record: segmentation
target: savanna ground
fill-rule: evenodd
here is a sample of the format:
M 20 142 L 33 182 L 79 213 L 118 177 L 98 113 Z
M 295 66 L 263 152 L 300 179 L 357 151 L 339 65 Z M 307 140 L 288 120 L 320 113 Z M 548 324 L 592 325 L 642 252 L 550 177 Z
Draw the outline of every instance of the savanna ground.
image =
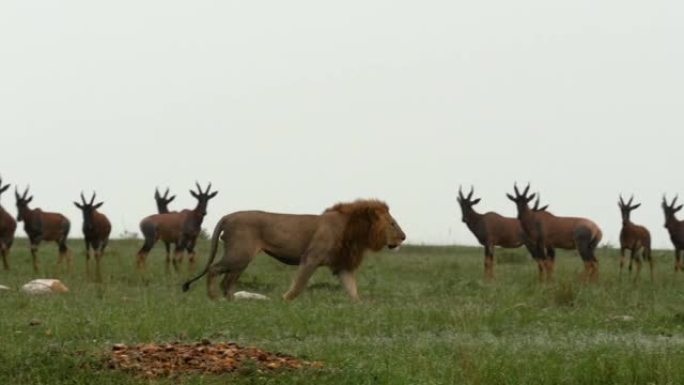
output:
M 498 251 L 497 281 L 483 283 L 481 248 L 406 246 L 399 251 L 368 255 L 358 276 L 362 304 L 352 304 L 328 269 L 320 269 L 302 296 L 290 304 L 279 300 L 295 270 L 261 254 L 240 279 L 239 289 L 267 294 L 273 301 L 210 302 L 207 298 L 203 279 L 188 293 L 181 293 L 180 284 L 188 274 L 165 274 L 162 245 L 158 245 L 149 257 L 146 281 L 134 274 L 134 255 L 141 242 L 131 240 L 113 241 L 105 258 L 103 284 L 86 281 L 81 241 L 70 242 L 74 252 L 74 270 L 59 276 L 72 291 L 61 296 L 31 297 L 16 291 L 0 293 L 0 384 L 178 383 L 211 384 L 239 383 L 400 384 L 684 384 L 684 275 L 675 275 L 670 251 L 656 251 L 656 283 L 651 283 L 646 269 L 639 284 L 618 275 L 617 251 L 600 249 L 601 276 L 598 284 L 585 286 L 577 283 L 582 261 L 572 253 L 559 254 L 555 283 L 539 285 L 535 265 L 523 250 Z M 192 342 L 201 340 L 230 341 L 323 362 L 325 368 L 264 372 L 248 367 L 234 373 L 222 375 L 192 375 L 151 380 L 108 369 L 103 357 L 115 343 Z M 25 240 L 18 240 L 12 252 L 12 272 L 0 272 L 0 283 L 16 288 L 34 277 L 30 264 L 30 256 Z M 44 243 L 40 250 L 42 267 L 51 271 L 56 260 L 56 246 Z M 197 271 L 203 266 L 208 244 L 204 241 L 199 247 Z

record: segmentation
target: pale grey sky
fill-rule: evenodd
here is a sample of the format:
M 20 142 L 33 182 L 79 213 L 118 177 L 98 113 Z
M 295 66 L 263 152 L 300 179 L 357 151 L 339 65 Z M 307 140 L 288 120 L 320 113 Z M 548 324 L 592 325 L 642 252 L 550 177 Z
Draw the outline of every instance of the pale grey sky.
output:
M 195 202 L 187 191 L 194 183 L 211 181 L 220 193 L 210 204 L 204 227 L 211 229 L 220 215 L 246 208 L 298 213 L 318 213 L 335 202 L 371 196 L 386 200 L 413 243 L 472 244 L 476 241 L 461 222 L 455 198 L 459 184 L 474 185 L 482 201 L 477 208 L 515 216 L 515 207 L 505 196 L 515 182 L 532 182 L 554 214 L 592 217 L 604 230 L 604 240 L 616 244 L 620 226 L 617 195 L 634 193 L 644 205 L 634 213 L 634 221 L 649 226 L 657 247 L 670 247 L 659 204 L 662 193 L 684 193 L 681 146 L 684 139 L 684 3 L 680 1 L 555 1 L 541 0 L 457 2 L 453 1 L 115 1 L 0 1 L 0 173 L 6 182 L 31 185 L 35 206 L 65 213 L 73 222 L 72 234 L 80 236 L 81 214 L 72 203 L 81 191 L 96 189 L 117 235 L 125 229 L 137 231 L 139 219 L 154 212 L 153 188 L 169 186 L 178 196 L 171 209 L 191 207 Z M 15 210 L 13 193 L 0 201 L 13 214 Z

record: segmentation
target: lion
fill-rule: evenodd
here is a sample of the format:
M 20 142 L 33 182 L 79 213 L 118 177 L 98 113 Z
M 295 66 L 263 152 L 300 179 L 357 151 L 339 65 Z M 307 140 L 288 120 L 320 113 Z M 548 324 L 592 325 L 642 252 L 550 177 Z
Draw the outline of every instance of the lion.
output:
M 364 253 L 368 250 L 379 251 L 386 246 L 391 249 L 397 248 L 407 237 L 394 218 L 390 215 L 388 205 L 378 200 L 358 200 L 350 203 L 339 203 L 327 209 L 321 215 L 301 215 L 272 213 L 260 211 L 242 211 L 226 215 L 217 224 L 212 235 L 210 256 L 205 268 L 199 275 L 183 283 L 183 292 L 188 291 L 192 283 L 207 274 L 207 294 L 214 300 L 213 282 L 217 275 L 224 274 L 221 286 L 225 299 L 232 300 L 238 278 L 258 252 L 262 251 L 283 263 L 299 266 L 289 290 L 283 295 L 283 300 L 290 301 L 297 297 L 306 286 L 310 277 L 319 266 L 328 266 L 337 277 L 353 301 L 359 301 L 355 273 L 362 261 Z M 218 248 L 219 236 L 224 242 L 224 254 L 221 260 L 213 264 Z

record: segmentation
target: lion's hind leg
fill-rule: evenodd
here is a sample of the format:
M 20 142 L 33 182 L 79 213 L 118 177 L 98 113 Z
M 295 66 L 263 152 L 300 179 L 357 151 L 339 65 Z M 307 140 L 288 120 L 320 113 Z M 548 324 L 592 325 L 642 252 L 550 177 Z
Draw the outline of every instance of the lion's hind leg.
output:
M 258 251 L 258 248 L 249 245 L 231 246 L 226 244 L 224 248 L 224 256 L 220 261 L 210 266 L 207 273 L 207 291 L 208 295 L 212 300 L 217 297 L 213 290 L 213 281 L 219 275 L 224 274 L 221 284 L 222 291 L 226 299 L 232 299 L 235 286 L 240 275 L 247 267 Z
M 207 294 L 209 298 L 213 300 L 217 298 L 217 294 L 213 290 L 214 283 L 213 285 L 214 280 L 218 275 L 227 273 L 227 270 L 223 267 L 221 263 L 215 264 L 209 267 L 207 274 Z
M 235 287 L 240 275 L 242 274 L 242 270 L 236 272 L 232 271 L 224 274 L 221 284 L 222 291 L 225 299 L 228 300 L 234 300 Z

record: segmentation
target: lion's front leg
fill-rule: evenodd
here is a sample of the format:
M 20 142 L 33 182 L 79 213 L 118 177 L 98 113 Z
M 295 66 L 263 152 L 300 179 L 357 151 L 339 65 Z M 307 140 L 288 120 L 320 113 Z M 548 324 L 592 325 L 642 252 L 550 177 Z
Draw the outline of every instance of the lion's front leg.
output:
M 357 285 L 355 276 L 354 272 L 344 270 L 339 272 L 338 276 L 343 286 L 347 292 L 354 302 L 360 302 L 357 290 Z
M 308 261 L 300 265 L 298 269 L 294 279 L 289 290 L 283 295 L 283 300 L 290 301 L 297 297 L 307 285 L 308 281 L 318 266 L 318 263 L 312 261 Z

